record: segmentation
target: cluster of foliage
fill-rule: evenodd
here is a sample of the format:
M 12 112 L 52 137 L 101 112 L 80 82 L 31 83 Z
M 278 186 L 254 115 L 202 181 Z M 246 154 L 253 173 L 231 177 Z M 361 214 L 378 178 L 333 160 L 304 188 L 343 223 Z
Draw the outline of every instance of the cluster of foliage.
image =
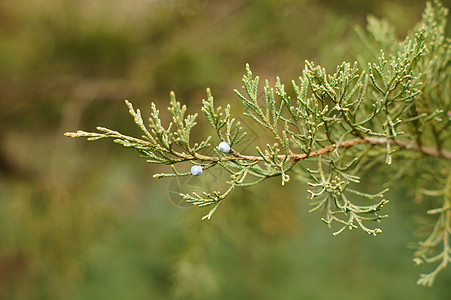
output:
M 415 256 L 416 264 L 441 262 L 432 273 L 421 275 L 418 284 L 431 285 L 439 271 L 443 269 L 451 259 L 451 185 L 449 141 L 450 110 L 449 83 L 450 39 L 446 37 L 446 23 L 447 9 L 437 1 L 427 4 L 422 20 L 403 41 L 397 42 L 392 29 L 384 22 L 371 18 L 367 33 L 359 33 L 375 60 L 366 66 L 356 63 L 343 62 L 331 73 L 307 60 L 302 75 L 287 88 L 278 77 L 274 86 L 265 81 L 262 98 L 259 91 L 259 77 L 254 77 L 248 64 L 243 79 L 243 91 L 234 90 L 245 107 L 245 115 L 268 132 L 267 148 L 255 147 L 254 153 L 244 153 L 240 145 L 247 132 L 231 114 L 231 106 L 217 107 L 209 88 L 201 110 L 217 136 L 195 141 L 191 133 L 198 115 L 187 114 L 187 107 L 176 100 L 175 92 L 171 92 L 169 110 L 173 121 L 164 126 L 156 105 L 152 102 L 149 123 L 145 123 L 139 109 L 135 110 L 130 102 L 126 101 L 130 113 L 143 133 L 142 137 L 136 138 L 102 127 L 97 127 L 98 132 L 79 131 L 65 134 L 71 137 L 85 137 L 89 140 L 111 138 L 117 143 L 136 150 L 150 163 L 169 165 L 172 169 L 171 173 L 154 174 L 156 178 L 192 176 L 192 172 L 180 172 L 175 166 L 186 162 L 205 169 L 223 167 L 230 175 L 226 191 L 206 191 L 202 193 L 180 194 L 188 203 L 200 207 L 212 207 L 203 219 L 209 219 L 225 198 L 235 189 L 259 184 L 269 178 L 279 177 L 282 185 L 287 184 L 292 177 L 308 184 L 313 211 L 320 211 L 323 221 L 338 234 L 345 230 L 359 228 L 372 236 L 383 232 L 380 228 L 371 228 L 370 222 L 379 222 L 388 215 L 379 213 L 388 202 L 384 196 L 387 188 L 373 194 L 363 192 L 359 185 L 363 174 L 377 165 L 399 162 L 404 166 L 390 181 L 412 174 L 410 166 L 429 164 L 435 168 L 429 171 L 429 176 L 421 176 L 421 186 L 434 188 L 423 188 L 417 192 L 440 199 L 441 207 L 429 210 L 428 214 L 438 214 L 435 226 L 429 237 L 420 244 Z M 217 144 L 224 141 L 232 148 L 226 153 L 219 151 Z

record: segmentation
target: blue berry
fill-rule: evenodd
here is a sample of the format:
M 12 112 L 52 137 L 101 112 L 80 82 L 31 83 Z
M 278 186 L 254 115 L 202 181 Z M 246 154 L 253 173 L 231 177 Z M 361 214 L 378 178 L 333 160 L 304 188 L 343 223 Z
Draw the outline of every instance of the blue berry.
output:
M 191 167 L 191 171 L 192 175 L 197 176 L 201 174 L 202 174 L 203 171 L 201 166 L 197 165 L 195 165 Z
M 221 142 L 218 146 L 219 151 L 223 153 L 228 153 L 230 150 L 231 149 L 228 143 L 226 142 Z

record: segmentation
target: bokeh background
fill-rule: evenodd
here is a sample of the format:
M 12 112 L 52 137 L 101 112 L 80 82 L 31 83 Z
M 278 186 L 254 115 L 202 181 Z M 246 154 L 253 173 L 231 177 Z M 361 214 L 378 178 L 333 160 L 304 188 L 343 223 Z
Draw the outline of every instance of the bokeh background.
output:
M 392 216 L 381 224 L 384 233 L 374 239 L 357 230 L 334 237 L 316 214 L 308 214 L 309 205 L 303 184 L 293 181 L 283 189 L 277 179 L 250 189 L 235 192 L 223 204 L 209 222 L 199 220 L 207 211 L 180 205 L 172 195 L 182 188 L 210 188 L 222 174 L 208 173 L 205 182 L 175 182 L 168 179 L 153 179 L 152 174 L 167 169 L 145 163 L 136 153 L 107 141 L 93 143 L 63 137 L 64 131 L 91 130 L 100 125 L 131 134 L 139 134 L 126 110 L 123 99 L 129 99 L 147 115 L 150 101 L 156 102 L 164 113 L 170 90 L 174 90 L 181 102 L 187 104 L 190 112 L 196 112 L 208 86 L 219 103 L 232 103 L 238 113 L 242 111 L 232 89 L 240 87 L 245 63 L 250 63 L 254 73 L 273 82 L 276 75 L 287 83 L 301 75 L 304 60 L 309 59 L 331 70 L 339 63 L 364 55 L 365 50 L 355 31 L 355 24 L 365 27 L 367 14 L 386 18 L 396 29 L 399 39 L 419 20 L 425 5 L 424 1 L 291 0 L 273 1 L 230 0 L 226 1 L 200 0 L 1 0 L 0 5 L 0 299 L 451 299 L 451 271 L 446 269 L 438 278 L 433 288 L 418 287 L 415 283 L 420 273 L 431 269 L 415 267 L 411 259 L 414 250 L 408 246 L 420 238 L 415 232 L 418 223 L 412 213 L 412 195 L 401 189 L 392 191 L 386 212 Z M 249 120 L 250 133 L 249 147 L 260 135 Z M 370 182 L 369 187 L 378 189 L 378 182 Z

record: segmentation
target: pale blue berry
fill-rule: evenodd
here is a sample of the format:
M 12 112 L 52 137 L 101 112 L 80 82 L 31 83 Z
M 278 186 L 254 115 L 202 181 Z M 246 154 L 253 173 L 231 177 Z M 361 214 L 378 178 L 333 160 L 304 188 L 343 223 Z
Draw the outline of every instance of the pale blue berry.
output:
M 218 146 L 219 151 L 223 153 L 228 153 L 230 150 L 231 149 L 228 143 L 226 142 L 221 142 Z
M 202 174 L 203 171 L 201 166 L 197 165 L 195 165 L 191 167 L 191 171 L 192 175 L 197 176 L 201 174 Z

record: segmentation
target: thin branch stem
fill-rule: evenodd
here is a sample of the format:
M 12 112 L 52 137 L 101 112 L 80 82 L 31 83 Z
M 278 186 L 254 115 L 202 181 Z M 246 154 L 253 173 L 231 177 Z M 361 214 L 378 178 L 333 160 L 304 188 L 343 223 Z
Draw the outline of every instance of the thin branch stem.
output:
M 414 145 L 407 142 L 396 139 L 392 139 L 372 137 L 366 137 L 364 138 L 358 138 L 341 142 L 338 146 L 334 145 L 329 145 L 319 150 L 313 151 L 308 154 L 299 154 L 293 153 L 289 154 L 287 160 L 300 160 L 320 156 L 331 152 L 337 148 L 349 148 L 361 144 L 382 145 L 386 145 L 388 142 L 406 150 L 417 151 L 429 156 L 434 156 L 451 160 L 451 152 L 445 151 L 438 151 L 437 149 L 430 147 Z M 265 161 L 265 158 L 258 156 L 252 156 L 244 155 L 223 157 L 221 158 L 202 155 L 197 153 L 193 156 L 183 153 L 175 153 L 188 160 L 197 159 L 204 161 L 234 161 L 238 160 L 255 161 Z M 279 155 L 277 159 L 284 160 L 286 155 Z

